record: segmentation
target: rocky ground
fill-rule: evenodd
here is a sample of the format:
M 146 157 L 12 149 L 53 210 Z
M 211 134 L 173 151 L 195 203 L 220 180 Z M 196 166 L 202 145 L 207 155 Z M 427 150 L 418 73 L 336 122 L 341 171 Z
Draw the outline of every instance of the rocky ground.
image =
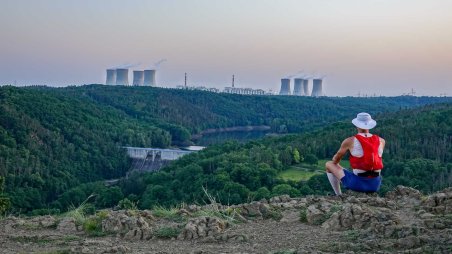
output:
M 30 218 L 7 217 L 0 220 L 0 253 L 452 253 L 452 187 L 426 197 L 414 189 L 400 186 L 384 197 L 350 192 L 341 197 L 312 196 L 304 198 L 275 197 L 271 199 L 234 206 L 222 206 L 215 204 L 200 206 L 193 205 L 176 209 L 140 210 L 99 211 L 94 215 L 84 217 L 77 213 L 57 217 L 45 216 Z

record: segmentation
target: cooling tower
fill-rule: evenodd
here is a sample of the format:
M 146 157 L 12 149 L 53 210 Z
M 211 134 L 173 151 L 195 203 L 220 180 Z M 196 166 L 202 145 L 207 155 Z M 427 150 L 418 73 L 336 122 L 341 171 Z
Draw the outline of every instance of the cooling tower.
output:
M 309 94 L 309 81 L 308 79 L 304 79 L 303 82 L 303 88 L 304 94 L 305 96 L 309 96 L 310 92 Z
M 155 87 L 156 85 L 156 80 L 155 78 L 156 70 L 144 70 L 144 86 L 151 86 Z
M 304 91 L 302 86 L 304 81 L 304 79 L 299 78 L 295 78 L 294 81 L 294 86 L 293 95 L 299 96 L 303 96 L 304 95 Z
M 290 79 L 286 78 L 282 78 L 284 79 L 281 79 L 281 87 L 279 95 L 289 95 L 291 94 L 290 89 Z
M 313 88 L 311 96 L 316 97 L 323 96 L 322 83 L 322 79 L 313 79 Z
M 116 85 L 122 85 L 127 86 L 129 85 L 128 78 L 128 69 L 120 68 L 122 69 L 116 69 Z
M 106 83 L 104 84 L 109 85 L 115 85 L 116 83 L 116 70 L 114 69 L 107 69 Z
M 144 82 L 144 71 L 133 71 L 133 86 L 143 86 Z

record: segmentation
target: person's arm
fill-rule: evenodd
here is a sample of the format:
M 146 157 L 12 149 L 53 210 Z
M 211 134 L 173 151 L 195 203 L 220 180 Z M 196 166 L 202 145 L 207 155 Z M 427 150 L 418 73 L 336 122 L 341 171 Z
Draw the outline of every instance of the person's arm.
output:
M 338 165 L 341 160 L 343 157 L 351 147 L 353 143 L 353 137 L 349 138 L 348 138 L 343 141 L 340 148 L 337 153 L 333 156 L 332 161 L 333 163 Z

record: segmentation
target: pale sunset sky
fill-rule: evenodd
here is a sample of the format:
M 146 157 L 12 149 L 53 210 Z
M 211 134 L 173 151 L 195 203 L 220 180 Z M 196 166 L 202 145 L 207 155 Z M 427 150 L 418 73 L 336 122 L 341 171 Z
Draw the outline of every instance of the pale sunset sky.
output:
M 303 70 L 308 74 L 325 75 L 324 90 L 328 96 L 355 96 L 359 93 L 393 96 L 409 92 L 412 88 L 420 95 L 452 95 L 452 1 L 448 0 L 167 0 L 77 0 L 0 0 L 0 84 L 34 84 L 58 86 L 105 83 L 105 69 L 129 63 L 142 63 L 131 70 L 148 68 L 161 59 L 168 59 L 159 67 L 157 78 L 158 86 L 173 87 L 183 84 L 184 72 L 188 72 L 189 84 L 220 88 L 230 85 L 232 73 L 236 75 L 236 86 L 269 89 L 279 91 L 280 79 Z

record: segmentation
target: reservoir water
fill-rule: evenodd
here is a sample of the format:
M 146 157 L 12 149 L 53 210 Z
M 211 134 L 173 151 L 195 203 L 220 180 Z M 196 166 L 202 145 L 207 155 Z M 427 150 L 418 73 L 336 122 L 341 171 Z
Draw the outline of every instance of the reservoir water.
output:
M 194 141 L 198 145 L 203 146 L 207 146 L 215 144 L 220 144 L 225 142 L 229 140 L 235 140 L 242 143 L 257 139 L 264 137 L 267 133 L 271 132 L 268 130 L 255 130 L 251 131 L 240 131 L 222 132 L 205 134 L 200 138 Z

